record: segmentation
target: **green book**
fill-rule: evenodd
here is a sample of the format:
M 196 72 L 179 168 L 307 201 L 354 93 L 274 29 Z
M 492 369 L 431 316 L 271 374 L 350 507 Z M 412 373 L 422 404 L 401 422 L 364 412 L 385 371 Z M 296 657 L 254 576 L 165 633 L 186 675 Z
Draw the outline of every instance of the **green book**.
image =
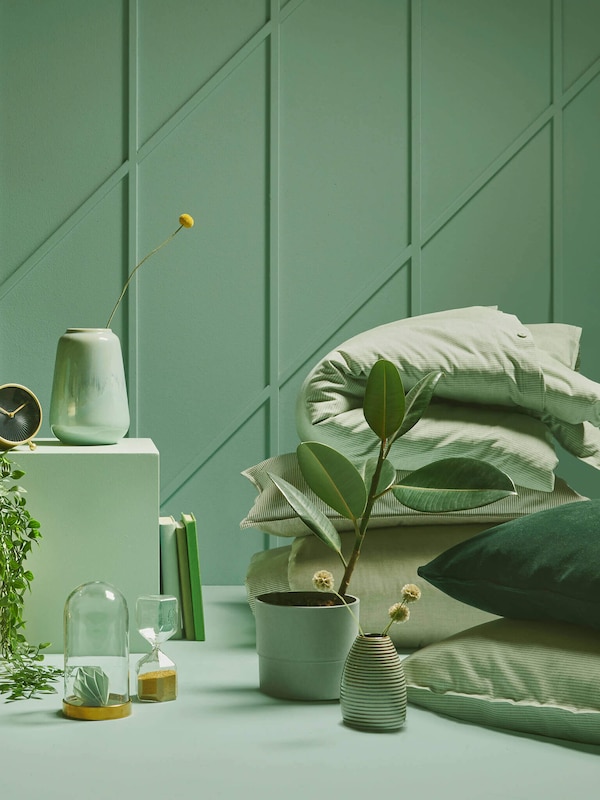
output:
M 181 518 L 186 532 L 189 577 L 193 624 L 193 636 L 189 637 L 199 641 L 205 641 L 205 630 L 202 591 L 200 566 L 199 549 L 197 535 L 196 519 L 192 513 L 183 513 Z
M 177 553 L 179 573 L 183 635 L 185 639 L 195 639 L 194 629 L 192 595 L 191 590 L 189 561 L 186 528 L 182 521 L 177 521 L 175 534 L 176 534 Z

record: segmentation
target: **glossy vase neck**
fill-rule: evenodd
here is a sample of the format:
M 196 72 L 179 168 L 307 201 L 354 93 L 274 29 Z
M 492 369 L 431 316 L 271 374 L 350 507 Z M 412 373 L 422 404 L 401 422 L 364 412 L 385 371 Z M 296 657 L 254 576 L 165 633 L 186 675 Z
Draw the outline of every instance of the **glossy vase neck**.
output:
M 108 332 L 113 333 L 112 329 L 103 327 L 71 327 L 66 330 L 66 334 L 75 333 L 102 332 Z

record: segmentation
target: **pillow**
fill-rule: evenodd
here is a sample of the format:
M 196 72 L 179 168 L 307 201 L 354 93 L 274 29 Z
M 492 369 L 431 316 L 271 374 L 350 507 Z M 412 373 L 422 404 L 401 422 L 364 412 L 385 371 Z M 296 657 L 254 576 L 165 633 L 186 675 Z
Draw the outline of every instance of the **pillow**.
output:
M 490 525 L 466 523 L 450 525 L 428 525 L 374 528 L 368 530 L 358 563 L 351 580 L 350 593 L 360 597 L 360 620 L 363 630 L 368 633 L 381 631 L 389 620 L 388 609 L 400 600 L 399 591 L 404 584 L 416 583 L 422 591 L 422 599 L 410 607 L 410 623 L 393 625 L 388 632 L 396 646 L 402 648 L 416 648 L 445 638 L 454 633 L 492 619 L 492 615 L 454 600 L 427 583 L 418 579 L 417 572 L 418 566 L 453 545 L 475 535 Z M 312 577 L 317 570 L 326 569 L 332 573 L 338 586 L 343 574 L 343 568 L 338 556 L 315 536 L 296 537 L 291 546 L 287 568 L 290 590 L 304 590 L 312 588 Z M 344 532 L 340 534 L 344 556 L 348 559 L 354 542 L 354 532 Z
M 362 405 L 367 375 L 377 359 L 387 358 L 398 366 L 406 389 L 410 389 L 419 379 L 432 370 L 441 370 L 446 374 L 436 388 L 436 397 L 458 401 L 515 406 L 536 413 L 545 413 L 571 423 L 589 421 L 600 426 L 600 385 L 586 378 L 562 362 L 573 359 L 573 337 L 579 334 L 567 328 L 570 344 L 551 353 L 541 348 L 549 341 L 547 328 L 532 331 L 515 316 L 491 308 L 472 307 L 445 311 L 406 318 L 373 328 L 346 341 L 319 361 L 305 379 L 299 394 L 299 424 L 317 426 L 320 422 Z
M 558 620 L 600 628 L 600 499 L 566 504 L 554 509 L 545 510 L 499 525 L 447 550 L 417 570 L 419 575 L 453 598 L 500 616 L 522 619 Z
M 590 629 L 565 623 L 500 619 L 482 624 L 419 650 L 403 660 L 409 702 L 449 716 L 479 724 L 584 743 L 600 744 L 600 634 Z
M 328 354 L 315 365 L 302 384 L 296 403 L 296 427 L 300 439 L 320 441 L 348 452 L 350 458 L 363 458 L 365 449 L 371 448 L 372 435 L 365 439 L 361 408 L 368 373 L 378 358 L 387 358 L 398 367 L 407 390 L 430 371 L 441 370 L 445 375 L 436 388 L 436 399 L 487 406 L 507 406 L 535 417 L 544 423 L 548 449 L 554 424 L 561 422 L 572 428 L 587 422 L 600 427 L 600 385 L 578 373 L 580 328 L 556 323 L 524 325 L 514 316 L 486 307 L 470 307 L 411 317 L 373 328 L 350 339 Z M 518 473 L 518 464 L 509 473 L 516 484 L 543 490 L 541 482 L 549 480 L 547 463 L 527 453 L 528 442 L 509 451 L 516 455 L 525 449 L 524 458 L 534 465 L 524 481 Z M 577 431 L 571 430 L 560 443 L 576 457 L 581 457 L 581 448 L 577 446 Z M 596 442 L 592 451 L 587 447 L 588 463 L 600 467 L 600 442 Z M 405 459 L 413 456 L 408 439 L 397 443 Z M 417 467 L 407 460 L 395 463 L 410 471 Z M 475 433 L 476 440 L 489 438 L 485 429 Z M 420 432 L 425 435 L 424 425 L 420 423 Z M 413 435 L 421 436 L 418 426 Z M 465 433 L 463 443 L 470 441 Z
M 295 453 L 289 453 L 268 459 L 241 472 L 254 484 L 258 494 L 252 507 L 240 524 L 241 528 L 258 528 L 264 532 L 277 536 L 290 537 L 312 535 L 307 526 L 300 520 L 268 476 L 269 472 L 279 475 L 307 494 L 317 506 L 328 516 L 339 531 L 348 531 L 353 529 L 350 521 L 336 514 L 312 492 L 304 480 Z M 550 507 L 585 499 L 557 477 L 554 492 L 537 491 L 517 486 L 518 495 L 508 497 L 482 508 L 453 512 L 441 515 L 416 512 L 403 506 L 390 492 L 375 503 L 371 519 L 372 526 L 377 528 L 401 525 L 420 525 L 503 522 Z
M 566 450 L 584 462 L 600 470 L 600 430 L 588 422 L 576 424 L 568 423 L 549 417 L 542 419 L 546 424 L 558 443 Z
M 532 335 L 537 348 L 545 351 L 562 364 L 570 369 L 578 371 L 580 364 L 580 348 L 582 328 L 562 323 L 541 323 L 531 324 L 525 325 Z
M 408 583 L 417 583 L 423 592 L 421 601 L 412 605 L 409 624 L 392 625 L 388 633 L 395 645 L 405 651 L 438 641 L 463 630 L 495 618 L 485 612 L 454 600 L 417 577 L 417 568 L 423 561 L 433 557 L 449 547 L 485 529 L 487 525 L 466 523 L 462 525 L 405 526 L 369 529 L 349 591 L 360 598 L 360 623 L 365 632 L 381 631 L 388 621 L 388 609 L 399 600 L 399 588 Z M 313 588 L 312 577 L 317 570 L 326 569 L 333 573 L 337 585 L 344 571 L 339 558 L 315 536 L 297 537 L 291 545 L 260 551 L 252 556 L 245 578 L 245 583 L 249 605 L 254 610 L 256 596 L 269 591 L 300 591 Z M 347 556 L 353 545 L 354 534 L 350 532 L 340 533 L 344 552 Z
M 544 422 L 513 409 L 439 400 L 434 398 L 417 424 L 403 436 L 392 444 L 389 457 L 393 464 L 407 472 L 416 470 L 435 460 L 452 457 L 468 457 L 487 461 L 506 472 L 517 485 L 541 491 L 552 492 L 558 459 L 551 441 L 551 435 Z M 376 454 L 378 441 L 366 421 L 362 407 L 349 410 L 309 427 L 303 424 L 301 414 L 298 418 L 298 430 L 302 441 L 316 440 L 340 450 L 354 463 L 361 463 Z

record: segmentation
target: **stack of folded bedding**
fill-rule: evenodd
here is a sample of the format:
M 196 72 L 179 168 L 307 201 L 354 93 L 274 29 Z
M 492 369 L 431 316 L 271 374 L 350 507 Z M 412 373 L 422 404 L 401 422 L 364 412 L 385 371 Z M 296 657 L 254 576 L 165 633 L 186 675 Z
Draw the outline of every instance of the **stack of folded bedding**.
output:
M 542 511 L 586 500 L 554 475 L 558 461 L 552 439 L 582 460 L 600 469 L 600 385 L 582 376 L 578 371 L 580 328 L 554 323 L 525 325 L 515 317 L 487 307 L 472 307 L 409 318 L 375 328 L 347 341 L 320 361 L 308 375 L 298 395 L 296 417 L 299 439 L 329 443 L 359 465 L 374 454 L 376 441 L 361 412 L 367 376 L 376 360 L 384 357 L 397 365 L 407 391 L 429 372 L 441 370 L 445 375 L 437 385 L 434 399 L 417 425 L 391 447 L 390 459 L 402 475 L 441 458 L 461 456 L 485 460 L 504 470 L 516 483 L 518 494 L 482 508 L 439 515 L 417 513 L 403 506 L 390 493 L 378 501 L 350 588 L 360 599 L 363 629 L 381 630 L 388 607 L 395 601 L 404 582 L 420 583 L 424 599 L 412 608 L 410 625 L 394 625 L 390 632 L 397 646 L 409 648 L 435 642 L 477 624 L 490 621 L 496 612 L 468 604 L 419 579 L 417 568 L 449 548 L 465 542 L 489 528 Z M 266 474 L 277 473 L 309 494 L 340 530 L 344 547 L 352 547 L 351 524 L 320 503 L 304 483 L 294 454 L 285 454 L 244 471 L 260 493 L 241 527 L 256 527 L 275 536 L 293 537 L 293 544 L 256 554 L 249 568 L 246 581 L 250 602 L 264 590 L 310 588 L 313 571 L 324 567 L 339 575 L 339 560 L 301 523 Z
M 553 491 L 548 493 L 519 486 L 517 496 L 510 496 L 485 507 L 439 515 L 419 513 L 405 507 L 389 494 L 378 500 L 374 506 L 371 522 L 351 584 L 351 592 L 361 599 L 360 617 L 363 629 L 373 631 L 382 629 L 387 621 L 387 609 L 398 600 L 401 587 L 407 583 L 418 583 L 423 592 L 422 601 L 412 606 L 410 625 L 393 625 L 390 633 L 396 645 L 405 648 L 419 647 L 493 618 L 491 614 L 449 597 L 439 589 L 420 580 L 416 569 L 448 548 L 498 524 L 541 510 L 586 500 L 557 477 Z M 320 569 L 330 569 L 338 583 L 342 576 L 341 561 L 299 519 L 269 477 L 268 473 L 279 475 L 304 492 L 323 513 L 327 514 L 340 534 L 345 555 L 351 550 L 354 539 L 350 521 L 336 514 L 317 497 L 303 479 L 295 452 L 265 460 L 243 472 L 259 491 L 254 504 L 241 524 L 241 528 L 257 528 L 273 536 L 291 539 L 291 544 L 259 552 L 253 556 L 246 575 L 248 599 L 252 607 L 257 596 L 265 592 L 311 589 L 313 574 Z

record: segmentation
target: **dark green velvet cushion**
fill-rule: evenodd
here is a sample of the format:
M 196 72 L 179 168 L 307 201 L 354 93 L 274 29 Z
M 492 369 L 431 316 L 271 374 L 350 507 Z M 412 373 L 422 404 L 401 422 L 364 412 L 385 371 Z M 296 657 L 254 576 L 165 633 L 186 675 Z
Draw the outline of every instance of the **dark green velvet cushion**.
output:
M 430 583 L 455 599 L 497 615 L 511 618 L 537 620 L 551 619 L 582 624 L 600 629 L 600 499 L 566 504 L 557 508 L 534 513 L 490 529 L 449 549 L 418 570 L 418 574 Z

